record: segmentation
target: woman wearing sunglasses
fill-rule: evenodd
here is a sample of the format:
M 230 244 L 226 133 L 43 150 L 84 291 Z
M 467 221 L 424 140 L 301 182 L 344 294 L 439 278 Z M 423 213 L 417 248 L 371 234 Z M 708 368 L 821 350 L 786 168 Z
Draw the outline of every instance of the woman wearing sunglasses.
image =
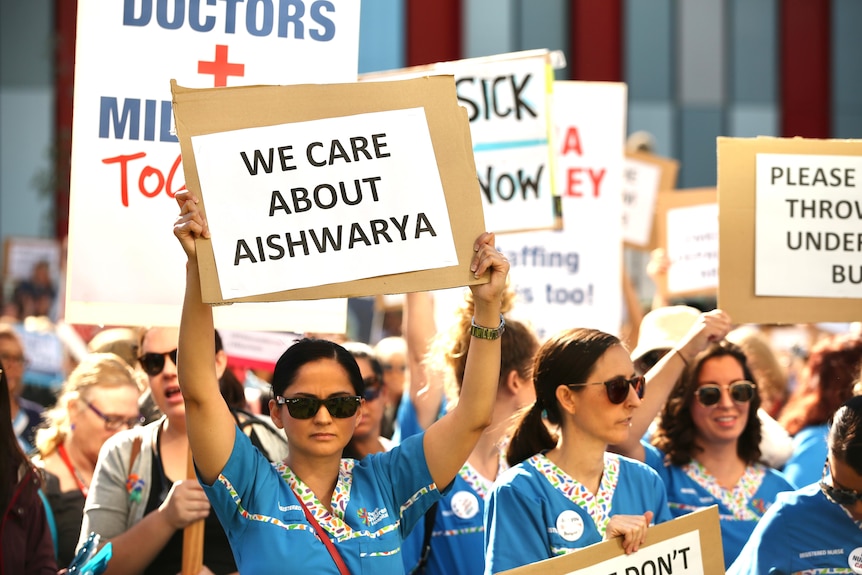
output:
M 641 403 L 645 378 L 636 374 L 628 353 L 616 336 L 596 330 L 579 328 L 565 331 L 547 340 L 538 350 L 533 365 L 536 400 L 522 418 L 508 448 L 508 463 L 514 466 L 499 477 L 486 501 L 485 512 L 486 573 L 495 573 L 556 556 L 608 539 L 620 536 L 626 553 L 632 553 L 643 545 L 648 525 L 670 519 L 665 492 L 657 473 L 643 464 L 607 452 L 607 445 L 621 442 L 628 437 L 633 413 Z M 560 432 L 551 431 L 549 424 Z
M 762 574 L 789 575 L 799 573 L 862 573 L 862 396 L 850 399 L 835 412 L 828 435 L 828 453 L 821 480 L 796 491 L 781 494 L 756 526 L 744 548 L 728 571 L 729 575 Z
M 761 424 L 756 414 L 760 403 L 753 377 L 747 366 L 745 355 L 739 347 L 727 341 L 712 344 L 689 360 L 682 350 L 679 355 L 687 365 L 678 384 L 673 388 L 661 412 L 657 428 L 649 443 L 636 443 L 634 437 L 614 448 L 620 452 L 645 462 L 657 471 L 664 482 L 671 511 L 677 517 L 715 504 L 719 509 L 725 566 L 729 566 L 736 557 L 760 518 L 779 492 L 792 490 L 793 486 L 778 472 L 760 463 Z M 644 410 L 638 417 L 651 419 L 657 411 Z
M 211 307 L 202 303 L 195 239 L 210 236 L 195 199 L 186 191 L 176 195 L 182 211 L 173 229 L 188 257 L 186 292 L 182 314 L 178 364 L 188 424 L 189 439 L 199 477 L 230 540 L 241 573 L 404 573 L 400 550 L 403 538 L 450 484 L 491 419 L 500 363 L 501 299 L 509 264 L 494 247 L 494 235 L 486 233 L 476 239 L 470 270 L 478 277 L 489 272 L 490 282 L 471 287 L 476 303 L 472 342 L 459 406 L 419 436 L 412 437 L 388 452 L 371 455 L 360 461 L 340 457 L 356 426 L 363 393 L 363 379 L 354 358 L 341 346 L 324 340 L 303 339 L 287 349 L 274 367 L 270 412 L 274 423 L 284 430 L 291 449 L 283 464 L 271 465 L 237 429 L 224 402 L 219 397 L 212 355 L 213 320 Z
M 388 390 L 383 381 L 384 370 L 371 347 L 364 343 L 358 342 L 347 342 L 342 346 L 348 350 L 356 361 L 363 379 L 363 392 L 362 415 L 359 419 L 351 439 L 343 451 L 342 457 L 347 458 L 360 459 L 372 453 L 378 453 L 390 450 L 394 444 L 391 440 L 381 435 Z
M 37 430 L 36 443 L 39 454 L 35 461 L 44 470 L 45 482 L 44 490 L 56 525 L 58 565 L 67 566 L 74 558 L 83 516 L 84 503 L 93 477 L 100 449 L 103 443 L 120 431 L 140 425 L 143 419 L 138 410 L 138 400 L 143 386 L 135 373 L 120 357 L 106 352 L 86 355 L 70 374 L 55 406 L 46 413 L 46 427 Z

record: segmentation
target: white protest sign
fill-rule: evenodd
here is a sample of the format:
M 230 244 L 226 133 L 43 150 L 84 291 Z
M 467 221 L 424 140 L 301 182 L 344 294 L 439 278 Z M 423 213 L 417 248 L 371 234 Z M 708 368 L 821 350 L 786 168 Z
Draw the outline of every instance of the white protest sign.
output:
M 623 240 L 633 244 L 644 246 L 649 244 L 652 233 L 652 226 L 655 213 L 655 203 L 661 179 L 661 168 L 656 165 L 632 158 L 627 157 L 625 160 L 624 175 L 623 206 Z
M 755 295 L 839 298 L 862 298 L 862 157 L 854 156 L 777 154 L 756 154 Z
M 421 67 L 369 75 L 363 79 L 396 79 L 431 74 L 452 74 L 455 78 L 458 101 L 468 112 L 477 174 L 483 194 L 483 207 L 486 229 L 500 233 L 514 231 L 554 228 L 553 181 L 549 132 L 550 81 L 553 77 L 550 61 L 550 53 L 546 50 L 533 50 L 525 52 L 439 63 Z
M 717 288 L 718 279 L 718 205 L 713 203 L 669 209 L 666 216 L 667 238 L 667 256 L 670 261 L 667 277 L 667 288 L 669 293 L 683 293 Z
M 170 230 L 179 210 L 172 196 L 184 187 L 179 145 L 171 130 L 171 77 L 190 87 L 339 82 L 355 82 L 358 62 L 359 3 L 352 0 L 296 0 L 289 2 L 170 2 L 146 0 L 79 0 L 78 7 L 66 320 L 81 323 L 177 325 L 184 287 L 184 256 Z M 265 307 L 246 305 L 216 311 L 218 327 L 273 329 L 263 323 L 280 323 L 280 329 L 318 329 L 317 319 L 328 321 L 327 331 L 343 331 L 347 303 L 335 300 L 325 308 L 291 303 Z M 331 321 L 338 314 L 340 328 Z
M 623 238 L 628 247 L 640 249 L 653 249 L 657 241 L 654 226 L 658 194 L 660 190 L 671 190 L 675 188 L 678 164 L 675 160 L 641 152 L 631 152 L 626 154 L 624 171 L 623 206 Z
M 626 85 L 617 83 L 555 82 L 553 116 L 555 131 L 554 144 L 557 186 L 562 197 L 563 227 L 561 231 L 531 232 L 498 236 L 497 245 L 510 261 L 510 277 L 519 297 L 512 316 L 530 321 L 542 338 L 571 327 L 592 327 L 614 334 L 619 332 L 622 319 L 622 178 L 624 154 L 626 103 Z
M 458 264 L 443 190 L 423 108 L 414 108 L 230 131 L 192 137 L 195 159 L 204 195 L 223 299 L 229 299 L 370 277 Z M 237 190 L 242 190 L 243 202 L 236 201 Z
M 624 554 L 588 567 L 569 572 L 570 574 L 587 575 L 651 575 L 664 574 L 685 575 L 704 575 L 701 545 L 699 531 L 687 532 L 643 548 L 636 553 L 631 555 Z

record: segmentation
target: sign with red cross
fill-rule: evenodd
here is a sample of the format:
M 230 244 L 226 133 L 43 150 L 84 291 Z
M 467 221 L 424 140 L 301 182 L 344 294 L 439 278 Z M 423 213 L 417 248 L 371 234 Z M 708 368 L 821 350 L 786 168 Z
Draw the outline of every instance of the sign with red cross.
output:
M 257 0 L 218 2 L 199 0 L 79 0 L 76 57 L 66 317 L 67 322 L 124 325 L 177 325 L 184 286 L 184 256 L 170 230 L 179 210 L 173 196 L 185 187 L 178 142 L 173 130 L 170 79 L 192 88 L 234 87 L 251 85 L 355 82 L 357 77 L 360 3 L 354 0 Z M 216 325 L 226 329 L 286 330 L 343 333 L 347 309 L 343 299 L 302 303 L 244 304 L 216 310 Z

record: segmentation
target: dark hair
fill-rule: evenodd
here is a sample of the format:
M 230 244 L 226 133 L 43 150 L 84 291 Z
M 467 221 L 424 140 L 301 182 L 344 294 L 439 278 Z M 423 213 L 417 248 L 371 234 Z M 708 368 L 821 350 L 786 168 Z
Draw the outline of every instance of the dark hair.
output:
M 684 465 L 689 463 L 696 453 L 703 450 L 696 445 L 697 429 L 694 422 L 691 409 L 699 382 L 699 377 L 705 363 L 711 359 L 723 357 L 733 357 L 742 368 L 744 378 L 751 382 L 755 381 L 746 361 L 746 357 L 741 348 L 730 342 L 724 340 L 713 344 L 697 355 L 684 371 L 680 380 L 674 388 L 661 412 L 658 426 L 651 443 L 665 452 L 667 461 L 674 465 Z M 759 444 L 761 439 L 761 427 L 757 412 L 760 405 L 759 395 L 756 391 L 748 406 L 748 421 L 737 441 L 737 455 L 748 464 L 756 463 L 761 457 Z
M 298 372 L 305 364 L 324 359 L 336 360 L 345 370 L 353 386 L 356 395 L 362 395 L 364 391 L 364 385 L 358 365 L 352 355 L 342 346 L 327 340 L 312 338 L 299 339 L 283 353 L 277 362 L 272 377 L 272 389 L 273 397 L 282 395 L 287 388 L 294 382 Z
M 370 346 L 362 342 L 348 341 L 342 345 L 355 359 L 364 359 L 368 361 L 378 381 L 382 384 L 384 373 L 382 365 Z
M 17 483 L 19 469 L 24 465 L 32 467 L 30 460 L 21 448 L 19 444 L 12 424 L 11 409 L 11 402 L 5 369 L 0 361 L 0 459 L 4 462 L 2 466 L 3 471 L 0 475 L 0 509 L 6 509 L 11 499 L 13 489 Z M 36 477 L 42 477 L 38 473 Z
M 781 413 L 779 421 L 792 436 L 805 427 L 826 423 L 838 407 L 851 397 L 854 381 L 862 364 L 862 335 L 852 334 L 844 334 L 829 337 L 817 343 L 813 348 L 803 372 L 804 377 L 792 394 Z
M 622 344 L 617 337 L 594 329 L 578 328 L 564 331 L 547 340 L 537 351 L 533 364 L 533 379 L 537 399 L 531 408 L 524 414 L 513 435 L 508 448 L 507 459 L 510 465 L 514 465 L 544 450 L 553 448 L 558 440 L 548 429 L 543 420 L 543 412 L 547 414 L 548 422 L 559 425 L 562 419 L 556 396 L 556 388 L 562 384 L 588 381 L 596 363 L 608 349 Z M 582 392 L 583 388 L 575 388 L 574 393 Z
M 849 466 L 858 474 L 862 474 L 862 396 L 855 396 L 838 408 L 833 417 L 828 437 L 829 448 L 836 458 Z

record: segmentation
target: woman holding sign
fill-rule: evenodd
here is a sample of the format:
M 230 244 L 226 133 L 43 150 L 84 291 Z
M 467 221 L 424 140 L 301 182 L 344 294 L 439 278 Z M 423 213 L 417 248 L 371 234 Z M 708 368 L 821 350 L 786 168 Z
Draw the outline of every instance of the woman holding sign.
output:
M 591 329 L 571 329 L 550 338 L 538 350 L 533 365 L 536 400 L 523 417 L 511 440 L 508 451 L 508 463 L 514 466 L 498 478 L 485 506 L 486 574 L 495 573 L 567 553 L 603 540 L 619 537 L 627 554 L 636 551 L 644 542 L 649 524 L 670 519 L 665 492 L 657 473 L 645 465 L 606 451 L 609 444 L 618 443 L 628 437 L 633 413 L 640 406 L 644 388 L 644 377 L 636 375 L 628 353 L 616 336 Z M 558 426 L 559 438 L 547 425 Z
M 303 339 L 286 350 L 274 369 L 270 415 L 289 440 L 290 452 L 284 463 L 271 465 L 237 429 L 227 407 L 219 394 L 212 359 L 213 321 L 211 307 L 202 302 L 195 239 L 210 236 L 195 198 L 187 191 L 176 195 L 182 211 L 173 229 L 188 257 L 187 282 L 181 325 L 178 366 L 183 389 L 190 442 L 199 477 L 229 537 L 240 572 L 353 573 L 404 573 L 399 551 L 404 536 L 450 484 L 491 419 L 500 365 L 501 299 L 509 264 L 494 247 L 494 234 L 482 234 L 476 241 L 470 269 L 477 277 L 490 271 L 490 283 L 471 286 L 476 304 L 469 356 L 459 405 L 421 435 L 413 436 L 388 452 L 371 455 L 360 461 L 340 459 L 356 425 L 364 385 L 356 362 L 342 346 L 323 340 Z
M 778 472 L 760 463 L 761 424 L 756 414 L 760 404 L 756 385 L 741 349 L 728 341 L 718 341 L 695 355 L 683 348 L 675 353 L 687 364 L 679 383 L 674 387 L 662 409 L 658 425 L 650 443 L 638 440 L 640 434 L 633 434 L 627 441 L 615 446 L 622 453 L 645 462 L 658 472 L 664 483 L 672 513 L 677 516 L 714 505 L 719 507 L 725 566 L 729 566 L 737 556 L 760 518 L 779 492 L 792 490 L 793 486 Z M 644 409 L 637 417 L 651 420 L 660 409 Z M 655 400 L 665 396 L 656 387 Z

